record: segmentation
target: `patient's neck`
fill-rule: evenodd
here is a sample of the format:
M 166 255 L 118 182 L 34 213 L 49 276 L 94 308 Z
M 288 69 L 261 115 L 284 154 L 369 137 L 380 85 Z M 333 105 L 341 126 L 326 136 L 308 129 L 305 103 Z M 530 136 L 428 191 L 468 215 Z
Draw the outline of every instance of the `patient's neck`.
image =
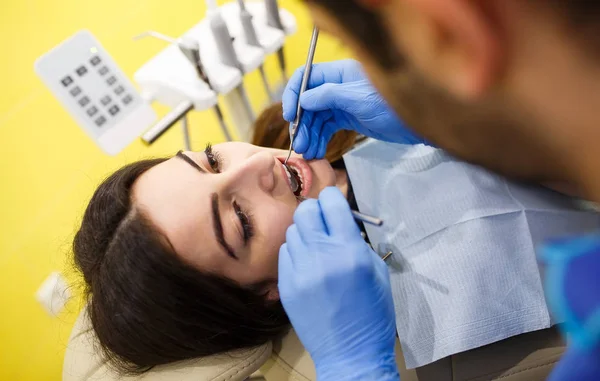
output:
M 347 199 L 348 195 L 348 178 L 346 170 L 342 169 L 334 169 L 334 170 L 336 177 L 336 182 L 335 186 L 339 188 L 342 193 Z

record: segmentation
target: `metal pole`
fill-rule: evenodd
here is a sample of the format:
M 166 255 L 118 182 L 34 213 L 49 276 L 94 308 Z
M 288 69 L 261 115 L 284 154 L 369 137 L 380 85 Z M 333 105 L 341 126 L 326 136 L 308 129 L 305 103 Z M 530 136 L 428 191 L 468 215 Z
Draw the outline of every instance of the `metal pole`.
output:
M 184 140 L 184 147 L 186 151 L 191 151 L 190 134 L 189 136 L 188 121 L 187 114 L 181 118 L 181 124 Z
M 214 106 L 214 110 L 218 120 L 223 133 L 227 141 L 231 141 L 233 140 L 231 136 L 225 123 L 223 115 L 219 105 L 218 104 Z

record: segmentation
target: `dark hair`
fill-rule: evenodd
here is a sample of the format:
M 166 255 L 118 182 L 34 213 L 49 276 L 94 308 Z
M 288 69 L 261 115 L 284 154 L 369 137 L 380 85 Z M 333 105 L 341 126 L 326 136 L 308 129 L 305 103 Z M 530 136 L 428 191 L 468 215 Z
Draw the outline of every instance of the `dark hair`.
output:
M 251 143 L 259 146 L 283 149 L 288 149 L 290 142 L 290 138 L 288 130 L 289 123 L 284 120 L 281 101 L 268 107 L 260 114 L 255 123 Z M 327 147 L 325 158 L 331 163 L 341 159 L 343 154 L 345 153 L 357 143 L 362 140 L 355 131 L 341 130 L 334 134 Z
M 262 285 L 245 288 L 227 279 L 202 272 L 182 261 L 145 216 L 132 203 L 131 190 L 136 179 L 146 171 L 167 159 L 142 160 L 121 168 L 105 180 L 94 193 L 85 212 L 80 228 L 75 237 L 73 246 L 75 263 L 85 279 L 88 299 L 87 311 L 100 346 L 111 364 L 124 373 L 137 373 L 164 363 L 216 354 L 263 344 L 284 333 L 289 326 L 287 317 L 280 302 L 267 301 Z
M 584 50 L 596 57 L 600 54 L 600 2 L 593 0 L 529 0 L 536 2 L 538 6 L 552 7 L 556 14 L 564 20 L 564 28 L 566 32 L 578 38 L 579 41 L 583 43 Z
M 326 10 L 337 19 L 342 25 L 351 26 L 344 30 L 353 36 L 362 46 L 365 50 L 370 52 L 380 65 L 385 69 L 392 69 L 404 62 L 402 58 L 395 49 L 391 49 L 391 38 L 383 25 L 377 13 L 361 5 L 355 0 L 304 0 L 307 2 L 316 4 Z M 594 53 L 600 53 L 600 2 L 592 0 L 529 0 L 532 4 L 554 10 L 565 22 L 566 29 L 569 33 L 574 34 L 586 43 L 585 49 L 591 45 L 595 47 Z
M 342 25 L 346 25 L 345 32 L 349 33 L 365 50 L 369 52 L 382 68 L 387 69 L 394 69 L 400 64 L 404 63 L 404 58 L 394 49 L 389 48 L 393 46 L 391 37 L 383 24 L 379 15 L 373 11 L 359 4 L 354 0 L 305 0 L 306 2 L 316 4 L 326 10 L 338 20 Z

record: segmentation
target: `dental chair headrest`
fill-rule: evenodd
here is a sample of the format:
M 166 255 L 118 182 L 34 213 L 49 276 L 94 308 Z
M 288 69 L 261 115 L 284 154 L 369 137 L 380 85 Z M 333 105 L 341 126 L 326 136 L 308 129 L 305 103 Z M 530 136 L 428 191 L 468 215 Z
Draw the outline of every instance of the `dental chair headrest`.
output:
M 123 380 L 134 381 L 197 381 L 201 380 L 222 381 L 243 381 L 262 366 L 271 355 L 272 347 L 270 343 L 256 348 L 220 355 L 180 362 L 157 367 L 141 375 L 124 377 L 119 375 L 112 371 L 105 361 L 99 354 L 94 344 L 95 336 L 84 308 L 79 316 L 71 333 L 65 357 L 63 371 L 63 381 L 94 381 L 98 380 L 109 381 Z

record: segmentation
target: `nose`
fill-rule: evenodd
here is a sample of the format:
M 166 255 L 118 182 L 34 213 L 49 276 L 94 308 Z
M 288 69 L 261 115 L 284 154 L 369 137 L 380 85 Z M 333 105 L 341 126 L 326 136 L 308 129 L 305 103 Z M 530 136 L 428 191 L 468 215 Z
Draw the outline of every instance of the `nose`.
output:
M 271 193 L 275 186 L 275 159 L 271 153 L 262 151 L 249 156 L 238 165 L 231 169 L 227 175 L 227 188 L 252 189 L 257 187 L 266 193 Z

